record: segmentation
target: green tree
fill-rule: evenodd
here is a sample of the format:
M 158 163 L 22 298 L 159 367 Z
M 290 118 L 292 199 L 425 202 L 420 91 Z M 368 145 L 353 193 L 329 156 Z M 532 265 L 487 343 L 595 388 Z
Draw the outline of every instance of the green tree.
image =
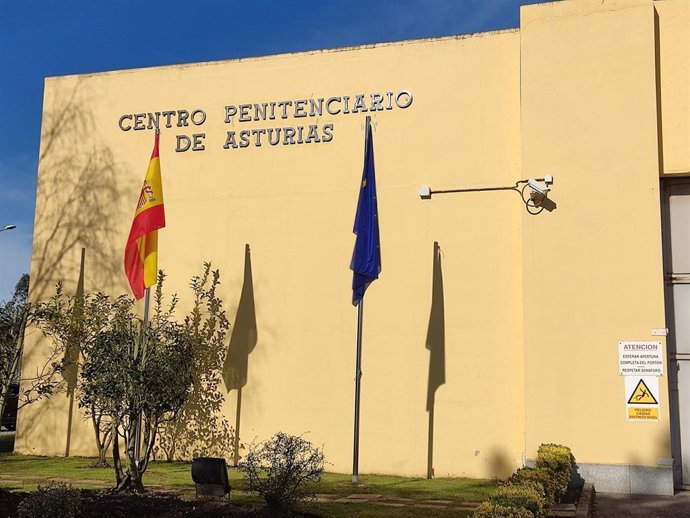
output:
M 176 319 L 178 297 L 174 294 L 167 303 L 163 295 L 164 273 L 160 270 L 154 297 L 152 316 L 147 324 L 134 312 L 134 302 L 126 297 L 111 314 L 106 327 L 98 333 L 84 356 L 79 385 L 81 405 L 109 418 L 112 429 L 112 451 L 117 490 L 143 491 L 143 478 L 161 430 L 168 430 L 171 422 L 183 423 L 187 426 L 196 426 L 178 418 L 196 387 L 213 385 L 220 376 L 208 370 L 218 369 L 222 358 L 210 361 L 207 355 L 197 355 L 203 346 L 210 345 L 222 351 L 225 332 L 229 325 L 222 310 L 222 302 L 216 295 L 220 274 L 205 263 L 203 276 L 192 278 L 191 286 L 196 298 L 192 311 L 181 320 Z M 219 404 L 205 399 L 211 409 L 219 408 Z M 190 417 L 201 415 L 196 410 L 186 414 Z M 140 421 L 141 434 L 137 435 L 137 425 Z M 187 437 L 197 433 L 194 428 Z
M 92 293 L 72 295 L 65 295 L 62 285 L 58 282 L 55 295 L 49 301 L 37 303 L 34 308 L 32 321 L 54 345 L 55 349 L 64 352 L 61 362 L 60 371 L 64 381 L 61 388 L 65 389 L 71 398 L 76 391 L 79 395 L 79 406 L 84 409 L 85 417 L 92 422 L 99 457 L 93 466 L 107 466 L 106 458 L 107 451 L 112 441 L 112 427 L 108 416 L 104 414 L 89 401 L 82 398 L 83 394 L 78 388 L 78 375 L 81 359 L 88 358 L 98 336 L 110 327 L 113 316 L 130 310 L 133 303 L 126 295 L 113 299 L 102 293 Z
M 80 377 L 81 400 L 85 405 L 110 418 L 113 438 L 112 448 L 117 490 L 143 491 L 143 478 L 156 440 L 158 427 L 177 413 L 186 400 L 192 381 L 193 348 L 191 339 L 182 325 L 173 319 L 178 297 L 173 297 L 167 308 L 163 309 L 162 283 L 164 276 L 159 271 L 159 282 L 156 288 L 154 314 L 147 326 L 135 313 L 132 299 L 112 315 L 108 327 L 98 334 L 84 361 Z M 141 436 L 137 436 L 137 424 L 141 418 Z M 120 452 L 120 438 L 124 446 L 124 452 Z M 141 447 L 140 453 L 136 445 L 139 439 Z
M 151 318 L 146 324 L 136 313 L 134 299 L 124 295 L 113 299 L 102 293 L 65 295 L 59 283 L 51 300 L 36 305 L 33 320 L 53 344 L 55 355 L 62 354 L 57 371 L 62 373 L 67 391 L 75 391 L 86 418 L 91 420 L 99 453 L 98 464 L 105 465 L 107 450 L 111 446 L 117 490 L 144 490 L 142 479 L 161 432 L 164 446 L 176 440 L 174 448 L 184 448 L 183 452 L 204 451 L 214 453 L 227 450 L 233 439 L 232 429 L 219 412 L 224 397 L 218 388 L 221 381 L 220 367 L 227 351 L 225 340 L 229 324 L 222 307 L 222 300 L 217 296 L 220 274 L 206 262 L 202 276 L 193 277 L 190 284 L 195 297 L 191 312 L 179 321 L 175 316 L 179 298 L 174 294 L 167 303 L 163 295 L 164 273 L 159 271 Z M 141 419 L 140 435 L 136 430 Z

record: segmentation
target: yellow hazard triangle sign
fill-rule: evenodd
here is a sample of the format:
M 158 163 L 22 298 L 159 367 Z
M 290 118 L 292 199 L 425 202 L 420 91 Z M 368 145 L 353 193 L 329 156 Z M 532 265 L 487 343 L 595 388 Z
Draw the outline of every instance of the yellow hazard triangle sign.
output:
M 640 379 L 635 388 L 628 401 L 628 404 L 648 404 L 657 405 L 658 401 L 642 379 Z

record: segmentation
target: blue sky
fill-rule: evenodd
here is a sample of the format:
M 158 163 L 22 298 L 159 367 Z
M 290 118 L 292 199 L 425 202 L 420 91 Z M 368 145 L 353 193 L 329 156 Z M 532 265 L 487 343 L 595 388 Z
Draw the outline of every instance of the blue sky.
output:
M 0 227 L 16 223 L 17 229 L 0 233 L 0 300 L 8 299 L 21 273 L 29 271 L 35 200 L 36 177 L 44 77 L 111 70 L 275 54 L 296 51 L 478 32 L 517 27 L 519 23 L 519 6 L 535 0 L 196 0 L 0 0 Z

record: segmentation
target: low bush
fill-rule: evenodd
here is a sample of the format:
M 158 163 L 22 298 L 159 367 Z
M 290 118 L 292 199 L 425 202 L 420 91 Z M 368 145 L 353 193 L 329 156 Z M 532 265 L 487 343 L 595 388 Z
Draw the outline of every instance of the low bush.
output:
M 538 449 L 536 466 L 548 470 L 551 474 L 556 483 L 555 498 L 558 502 L 567 492 L 573 469 L 575 465 L 575 460 L 570 449 L 565 446 L 554 444 L 542 444 Z
M 283 433 L 278 433 L 274 437 L 258 446 L 251 446 L 246 456 L 239 466 L 246 476 L 248 489 L 262 495 L 269 507 L 277 513 L 288 514 L 300 504 L 312 500 L 315 496 L 315 486 L 320 482 L 324 467 L 324 453 L 302 437 L 291 436 Z
M 520 468 L 511 477 L 508 482 L 511 485 L 537 484 L 540 488 L 539 492 L 543 493 L 545 511 L 547 514 L 555 502 L 556 483 L 547 469 L 543 468 Z
M 521 507 L 508 507 L 487 502 L 483 502 L 475 511 L 471 518 L 534 518 L 534 514 L 530 511 Z
M 18 504 L 18 518 L 73 518 L 79 515 L 81 511 L 81 495 L 80 491 L 65 484 L 52 482 L 44 486 L 39 485 L 37 491 L 31 494 Z
M 502 486 L 490 497 L 489 501 L 481 504 L 474 513 L 473 518 L 545 518 L 549 513 L 554 503 L 559 500 L 567 493 L 569 484 L 575 464 L 574 456 L 568 447 L 556 444 L 542 444 L 538 450 L 536 468 L 525 468 L 519 469 L 511 476 L 506 485 Z
M 544 499 L 535 488 L 527 485 L 516 486 L 506 485 L 498 488 L 498 490 L 489 498 L 489 502 L 500 506 L 507 507 L 523 508 L 531 512 L 535 518 L 545 518 Z

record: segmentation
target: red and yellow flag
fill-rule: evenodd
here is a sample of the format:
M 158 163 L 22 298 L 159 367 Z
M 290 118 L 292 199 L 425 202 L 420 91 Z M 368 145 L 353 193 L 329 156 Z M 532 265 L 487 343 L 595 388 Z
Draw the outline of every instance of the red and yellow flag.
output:
M 156 284 L 157 270 L 157 259 L 158 229 L 165 227 L 165 219 L 159 153 L 159 134 L 156 130 L 154 147 L 148 168 L 139 197 L 134 217 L 125 250 L 124 267 L 133 293 L 136 299 L 140 299 L 144 296 L 146 288 Z

